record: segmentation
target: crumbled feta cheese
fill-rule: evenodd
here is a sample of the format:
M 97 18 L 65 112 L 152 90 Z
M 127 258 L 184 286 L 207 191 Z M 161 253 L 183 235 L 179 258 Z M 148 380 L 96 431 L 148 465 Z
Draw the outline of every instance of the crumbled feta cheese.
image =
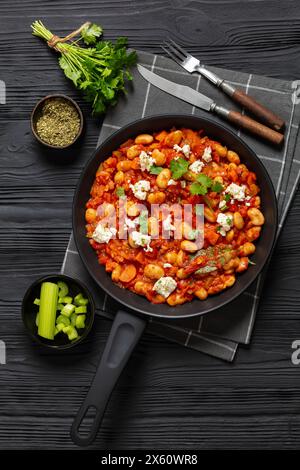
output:
M 186 186 L 186 181 L 182 180 L 181 182 L 180 180 L 181 187 L 184 189 Z
M 226 208 L 226 202 L 225 200 L 221 200 L 219 203 L 219 209 L 222 210 Z
M 144 251 L 149 252 L 153 251 L 154 250 L 150 247 L 151 237 L 150 235 L 147 235 L 137 231 L 133 231 L 131 234 L 132 239 L 134 243 L 138 246 L 140 246 L 144 247 Z
M 163 266 L 165 268 L 171 268 L 172 266 L 172 264 L 168 263 L 164 263 Z
M 101 243 L 108 243 L 115 234 L 116 236 L 117 231 L 115 228 L 111 227 L 112 228 L 104 227 L 100 221 L 96 227 L 93 233 L 92 237 L 96 242 Z
M 194 161 L 189 167 L 189 169 L 193 172 L 197 174 L 201 173 L 202 170 L 204 166 L 204 163 L 202 161 L 198 160 Z
M 145 152 L 146 151 L 141 151 L 140 156 L 139 154 L 140 166 L 141 170 L 144 171 L 146 170 L 149 171 L 155 162 L 155 159 L 150 156 L 149 153 Z
M 213 159 L 212 158 L 211 154 L 212 150 L 211 147 L 206 147 L 204 150 L 202 157 L 203 160 L 208 163 L 209 162 Z
M 229 214 L 227 214 L 219 213 L 217 219 L 217 223 L 221 225 L 220 226 L 219 232 L 222 236 L 226 236 L 226 232 L 230 230 L 232 226 L 233 222 L 233 216 Z
M 189 144 L 185 144 L 181 147 L 177 144 L 175 144 L 172 148 L 178 152 L 183 153 L 186 158 L 188 158 L 190 154 L 190 148 Z
M 170 213 L 163 222 L 163 229 L 167 231 L 171 230 L 173 231 L 175 230 L 175 226 L 171 223 L 172 218 Z
M 147 197 L 147 191 L 151 190 L 150 189 L 150 182 L 146 180 L 141 180 L 137 182 L 134 185 L 130 184 L 130 188 L 131 188 L 136 198 L 140 200 L 145 200 Z
M 176 183 L 178 182 L 172 179 L 170 179 L 168 182 L 168 186 L 174 185 L 178 184 Z
M 240 186 L 235 183 L 232 183 L 226 188 L 225 193 L 229 193 L 232 197 L 234 199 L 241 201 L 245 200 L 245 194 L 246 186 L 242 185 L 243 186 Z
M 153 289 L 159 294 L 166 298 L 175 290 L 177 286 L 177 282 L 171 277 L 169 276 L 165 276 L 167 277 L 162 277 L 154 284 Z

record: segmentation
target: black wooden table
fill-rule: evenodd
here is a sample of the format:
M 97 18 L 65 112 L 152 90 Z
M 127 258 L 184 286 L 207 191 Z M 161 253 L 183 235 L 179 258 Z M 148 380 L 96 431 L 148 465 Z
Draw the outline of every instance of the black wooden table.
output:
M 97 318 L 94 329 L 87 343 L 74 351 L 54 356 L 37 348 L 25 334 L 20 317 L 20 303 L 27 285 L 41 275 L 59 271 L 71 229 L 71 204 L 74 189 L 82 167 L 96 144 L 101 122 L 90 117 L 89 109 L 60 71 L 55 55 L 39 40 L 31 36 L 30 25 L 34 19 L 42 19 L 51 30 L 61 35 L 66 34 L 88 19 L 103 25 L 106 38 L 113 39 L 120 35 L 128 36 L 132 47 L 160 53 L 159 43 L 168 35 L 198 54 L 206 63 L 289 79 L 300 79 L 300 6 L 297 0 L 244 1 L 234 0 L 209 1 L 195 0 L 115 0 L 111 1 L 55 0 L 2 0 L 0 4 L 0 79 L 7 83 L 7 105 L 0 105 L 0 241 L 1 245 L 0 340 L 5 341 L 7 349 L 7 365 L 0 365 L 0 449 L 70 449 L 75 448 L 68 435 L 72 420 L 88 389 L 110 327 L 109 321 Z M 240 349 L 233 365 L 226 363 L 146 334 L 137 348 L 112 397 L 101 430 L 93 449 L 175 448 L 197 449 L 226 448 L 298 448 L 300 443 L 300 368 L 291 364 L 292 342 L 300 337 L 299 309 L 300 305 L 299 271 L 300 253 L 300 196 L 298 192 L 272 261 L 250 348 Z M 83 145 L 78 147 L 68 156 L 56 161 L 33 140 L 29 125 L 29 115 L 37 99 L 52 92 L 64 92 L 75 98 L 83 107 L 88 125 Z

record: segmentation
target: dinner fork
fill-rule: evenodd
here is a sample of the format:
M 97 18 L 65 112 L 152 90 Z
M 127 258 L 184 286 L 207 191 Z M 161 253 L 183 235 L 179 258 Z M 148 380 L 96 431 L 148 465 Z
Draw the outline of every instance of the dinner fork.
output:
M 283 119 L 282 119 L 270 110 L 245 93 L 240 89 L 236 88 L 209 70 L 203 65 L 202 65 L 198 59 L 191 55 L 169 37 L 169 42 L 164 41 L 164 45 L 161 45 L 162 49 L 166 52 L 169 57 L 190 73 L 196 72 L 202 75 L 212 83 L 219 88 L 233 100 L 249 111 L 257 117 L 263 122 L 277 131 L 284 129 L 285 123 Z

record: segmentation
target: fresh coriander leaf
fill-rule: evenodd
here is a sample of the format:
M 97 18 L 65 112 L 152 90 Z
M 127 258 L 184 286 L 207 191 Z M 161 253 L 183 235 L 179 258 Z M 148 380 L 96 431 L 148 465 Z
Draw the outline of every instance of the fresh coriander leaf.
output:
M 115 192 L 118 197 L 123 197 L 125 195 L 125 191 L 123 187 L 118 187 Z
M 225 205 L 222 205 L 220 209 L 222 211 L 224 211 L 228 209 L 228 207 L 225 203 Z
M 224 198 L 226 202 L 229 202 L 231 198 L 230 193 L 229 195 L 228 193 L 224 195 Z
M 197 182 L 195 182 L 191 184 L 190 189 L 190 193 L 193 195 L 205 195 L 207 192 L 207 187 Z
M 82 38 L 85 43 L 85 44 L 90 45 L 95 44 L 98 38 L 102 35 L 103 31 L 102 27 L 98 25 L 94 24 L 92 24 L 87 26 L 82 30 L 81 35 Z
M 73 81 L 73 82 L 76 87 L 81 76 L 81 72 L 78 70 L 73 70 L 71 66 L 67 61 L 63 55 L 61 58 L 60 56 L 59 63 L 60 67 L 62 68 L 66 77 Z
M 229 225 L 233 224 L 232 223 L 232 218 L 231 217 L 227 217 L 226 219 L 226 223 Z
M 150 174 L 156 175 L 160 174 L 160 173 L 163 169 L 163 167 L 153 165 L 150 169 Z
M 145 210 L 143 211 L 142 211 L 139 217 L 140 231 L 143 234 L 147 234 L 148 232 L 148 212 L 149 211 Z
M 221 183 L 217 182 L 216 182 L 214 183 L 213 183 L 211 187 L 211 191 L 219 193 L 223 191 L 223 185 Z
M 172 173 L 172 178 L 176 180 L 181 178 L 187 171 L 189 166 L 189 162 L 186 160 L 182 158 L 178 158 L 177 160 L 173 159 L 170 163 L 170 169 Z
M 202 173 L 200 173 L 197 177 L 197 182 L 198 182 L 202 185 L 208 188 L 212 185 L 212 179 L 206 175 Z
M 220 232 L 222 228 L 221 226 L 218 226 L 216 229 L 217 232 Z

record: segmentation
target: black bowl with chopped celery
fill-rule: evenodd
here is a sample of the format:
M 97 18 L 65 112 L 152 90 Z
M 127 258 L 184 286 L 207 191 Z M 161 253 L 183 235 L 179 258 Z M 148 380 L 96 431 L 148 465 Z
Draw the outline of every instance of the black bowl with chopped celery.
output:
M 81 342 L 88 334 L 93 324 L 95 309 L 93 300 L 87 288 L 79 281 L 68 276 L 62 275 L 49 275 L 34 282 L 27 291 L 24 297 L 22 307 L 22 315 L 25 326 L 33 338 L 39 343 L 45 346 L 58 349 L 64 349 L 69 348 Z

